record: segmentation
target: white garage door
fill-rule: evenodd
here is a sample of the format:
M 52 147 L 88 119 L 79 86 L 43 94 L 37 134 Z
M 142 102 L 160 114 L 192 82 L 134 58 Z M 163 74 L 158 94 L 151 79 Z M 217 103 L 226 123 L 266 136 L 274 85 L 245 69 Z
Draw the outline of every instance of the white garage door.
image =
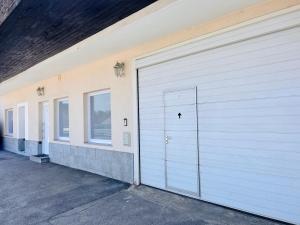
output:
M 200 198 L 207 201 L 286 221 L 300 224 L 300 27 L 285 30 L 242 41 L 200 53 L 139 69 L 140 152 L 141 172 L 141 182 L 144 184 Z

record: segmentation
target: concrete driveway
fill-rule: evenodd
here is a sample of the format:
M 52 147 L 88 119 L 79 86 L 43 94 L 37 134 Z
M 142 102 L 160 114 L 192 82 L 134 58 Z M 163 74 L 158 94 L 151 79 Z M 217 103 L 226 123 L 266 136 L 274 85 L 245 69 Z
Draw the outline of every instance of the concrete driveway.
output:
M 146 225 L 150 224 L 157 225 L 163 224 L 170 225 L 257 225 L 277 225 L 282 224 L 232 210 L 166 192 L 143 186 L 131 187 L 127 184 L 107 178 L 89 173 L 49 163 L 42 165 L 29 161 L 26 157 L 18 156 L 9 152 L 0 151 L 0 225 L 7 225 L 120 225 Z

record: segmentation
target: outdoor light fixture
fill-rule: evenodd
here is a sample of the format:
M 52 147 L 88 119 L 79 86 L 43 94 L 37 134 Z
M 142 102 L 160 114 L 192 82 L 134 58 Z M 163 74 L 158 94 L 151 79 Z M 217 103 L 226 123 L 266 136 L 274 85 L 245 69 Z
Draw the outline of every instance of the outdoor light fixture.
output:
M 125 63 L 123 62 L 121 63 L 117 62 L 114 67 L 115 74 L 117 77 L 121 77 L 125 75 Z
M 126 118 L 124 118 L 123 121 L 124 126 L 128 126 L 128 119 Z
M 44 88 L 45 87 L 38 87 L 36 90 L 38 96 L 44 96 L 45 93 Z

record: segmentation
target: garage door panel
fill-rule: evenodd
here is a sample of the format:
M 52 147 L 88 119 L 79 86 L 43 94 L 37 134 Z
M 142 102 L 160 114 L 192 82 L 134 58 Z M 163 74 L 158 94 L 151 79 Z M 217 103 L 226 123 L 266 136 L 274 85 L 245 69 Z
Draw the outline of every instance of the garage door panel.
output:
M 198 155 L 197 152 L 193 151 L 189 151 L 188 148 L 192 148 L 193 146 L 185 148 L 179 147 L 176 146 L 176 148 L 172 148 L 172 152 L 169 152 L 167 157 L 169 161 L 176 161 L 183 163 L 191 163 L 198 164 L 198 158 L 197 160 Z M 182 151 L 186 152 L 186 154 L 184 155 L 182 155 Z M 195 148 L 196 146 L 196 145 L 194 146 Z M 172 147 L 174 146 L 169 146 Z
M 144 184 L 160 188 L 164 188 L 165 186 L 165 182 L 164 173 L 160 172 L 163 171 L 164 171 L 165 164 L 164 160 L 161 160 L 153 158 L 147 158 L 141 157 L 141 164 L 144 166 L 141 166 L 141 174 L 142 174 L 141 178 L 141 182 Z
M 225 146 L 221 146 L 217 144 L 213 144 L 216 142 L 212 142 L 209 144 L 202 144 L 201 147 L 201 157 L 206 154 L 211 156 L 212 157 L 216 158 L 217 157 L 241 157 L 250 158 L 252 157 L 258 159 L 270 160 L 279 161 L 291 161 L 291 164 L 295 164 L 298 167 L 297 163 L 299 163 L 298 159 L 300 152 L 287 151 L 283 149 L 268 149 L 260 147 L 245 148 Z M 286 149 L 290 149 L 287 146 Z M 300 148 L 299 144 L 298 145 Z
M 192 133 L 188 131 L 196 131 L 197 127 L 195 124 L 197 124 L 197 119 L 196 114 L 195 105 L 186 105 L 181 107 L 178 109 L 174 107 L 166 107 L 165 110 L 166 119 L 165 120 L 166 131 L 172 131 L 177 130 L 178 126 L 180 126 L 180 131 L 178 132 L 182 131 L 183 135 L 184 133 L 188 132 L 188 134 Z M 187 118 L 191 118 L 193 119 L 186 120 L 184 119 Z M 178 118 L 178 114 L 180 114 L 180 119 Z
M 190 79 L 197 78 L 198 82 L 203 85 L 207 84 L 218 85 L 218 82 L 223 81 L 230 80 L 253 79 L 256 77 L 272 77 L 277 77 L 284 73 L 289 74 L 296 70 L 300 71 L 299 70 L 299 59 L 296 58 L 290 61 L 281 61 L 276 63 L 282 65 L 277 69 L 272 66 L 274 63 L 268 64 L 261 62 L 256 65 L 249 66 L 249 64 L 246 66 L 241 66 L 237 63 L 238 68 L 235 68 L 224 66 L 218 69 L 214 68 L 209 68 L 209 70 L 199 70 L 199 67 L 191 68 L 187 71 L 183 72 L 175 71 L 177 72 L 166 72 L 164 76 L 170 76 L 169 80 L 163 77 L 158 77 L 152 81 L 148 86 L 142 87 L 149 91 L 153 90 L 152 88 L 156 89 L 168 84 L 170 85 L 180 81 L 186 81 L 186 79 Z M 246 77 L 242 74 L 240 72 L 253 75 L 250 77 Z M 146 97 L 148 96 L 145 94 L 151 94 L 146 92 L 142 94 Z M 160 85 L 156 83 L 158 79 L 160 81 Z M 225 73 L 225 76 L 219 73 Z M 185 76 L 188 72 L 189 76 Z
M 267 188 L 271 188 L 269 187 L 265 187 L 259 190 L 259 189 L 251 187 L 248 187 L 230 184 L 219 182 L 218 185 L 222 191 L 218 192 L 222 195 L 227 195 L 227 196 L 237 200 L 239 199 L 243 199 L 250 203 L 257 204 L 258 199 L 259 201 L 259 205 L 264 208 L 271 208 L 275 210 L 281 211 L 283 207 L 282 206 L 284 203 L 284 210 L 289 211 L 294 211 L 300 207 L 299 200 L 298 198 L 294 199 L 288 197 L 284 195 L 280 195 L 280 194 L 269 191 L 269 192 L 264 190 Z M 205 186 L 206 189 L 217 190 L 215 185 L 210 185 L 209 186 Z M 248 191 L 242 193 L 241 190 L 242 188 Z M 229 193 L 235 193 L 233 194 L 227 194 Z M 272 202 L 271 206 L 270 202 Z M 240 196 L 242 195 L 243 197 Z
M 165 133 L 163 132 L 165 131 L 161 130 L 154 132 L 152 130 L 144 129 L 140 129 L 140 132 L 141 138 L 146 137 L 153 137 L 151 136 L 160 137 Z
M 162 83 L 167 83 L 170 78 L 175 80 L 183 78 L 179 75 L 186 73 L 189 73 L 193 71 L 198 71 L 201 66 L 201 72 L 206 72 L 211 70 L 221 72 L 225 69 L 227 64 L 228 64 L 232 70 L 232 66 L 240 68 L 247 68 L 256 67 L 260 65 L 269 64 L 276 62 L 282 62 L 283 56 L 286 60 L 295 59 L 299 58 L 297 52 L 300 47 L 300 36 L 298 33 L 297 42 L 287 41 L 286 45 L 278 45 L 273 48 L 265 48 L 260 45 L 258 47 L 258 51 L 247 51 L 243 54 L 238 54 L 230 53 L 230 56 L 220 58 L 220 53 L 225 52 L 227 50 L 220 52 L 219 49 L 212 51 L 210 51 L 210 55 L 214 56 L 214 58 L 208 59 L 204 55 L 209 53 L 203 53 L 203 57 L 200 58 L 195 55 L 187 57 L 190 60 L 182 59 L 182 61 L 178 60 L 176 64 L 170 62 L 160 66 L 158 74 L 153 68 L 150 72 L 143 71 L 145 75 L 141 80 L 140 87 L 144 87 L 144 83 L 149 83 L 149 85 L 155 85 L 155 80 L 161 78 Z M 211 68 L 217 65 L 222 66 L 219 68 Z M 169 74 L 172 67 L 173 77 Z M 164 77 L 159 75 L 164 74 Z
M 193 71 L 188 71 L 185 73 L 180 73 L 178 79 L 174 78 L 168 81 L 164 82 L 158 77 L 159 84 L 153 86 L 149 86 L 143 90 L 145 96 L 146 94 L 151 99 L 144 99 L 144 101 L 152 99 L 151 94 L 156 97 L 160 96 L 160 92 L 165 89 L 163 88 L 169 89 L 177 85 L 183 86 L 194 85 L 200 86 L 206 83 L 210 83 L 221 82 L 225 80 L 243 79 L 243 77 L 251 76 L 258 79 L 264 76 L 269 76 L 271 81 L 271 77 L 279 77 L 282 75 L 289 76 L 290 73 L 292 77 L 299 72 L 300 59 L 295 59 L 291 61 L 287 61 L 275 62 L 271 64 L 260 63 L 251 67 L 247 66 L 234 68 L 226 66 L 222 66 L 217 68 L 211 68 L 210 71 L 201 70 L 201 68 Z M 169 73 L 172 74 L 171 70 Z M 276 67 L 273 65 L 276 64 Z
M 219 123 L 215 120 L 210 120 L 213 122 L 206 121 L 208 122 L 204 123 L 199 122 L 199 127 L 201 127 L 201 131 L 216 131 L 216 130 L 224 132 L 249 132 L 247 133 L 254 132 L 266 132 L 287 133 L 300 133 L 300 124 L 298 123 L 293 124 L 291 121 L 290 124 L 283 124 L 282 122 L 266 123 L 253 122 L 243 123 L 238 123 L 234 124 L 233 125 L 234 121 L 227 117 L 220 117 L 224 119 L 222 120 L 227 120 L 227 122 L 221 122 Z M 278 116 L 275 116 L 274 121 L 279 121 Z M 300 114 L 300 113 L 296 116 L 293 115 L 293 118 L 299 118 Z M 246 118 L 244 117 L 240 117 L 244 119 Z
M 173 91 L 165 93 L 164 98 L 164 102 L 165 110 L 172 110 L 172 106 L 177 106 L 186 107 L 188 110 L 188 106 L 185 105 L 194 105 L 196 101 L 196 95 L 192 96 L 191 97 L 190 93 L 183 89 L 184 90 L 177 90 L 176 92 L 177 94 L 175 95 L 171 92 Z
M 202 104 L 198 102 L 198 109 L 199 113 L 204 112 L 216 110 L 222 110 L 226 111 L 230 110 L 247 109 L 261 109 L 270 108 L 274 109 L 283 107 L 284 108 L 289 108 L 292 110 L 296 109 L 297 110 L 299 109 L 300 101 L 300 96 L 289 96 L 288 99 L 284 98 L 280 98 L 272 99 L 273 98 L 265 99 L 254 99 L 242 102 L 245 104 L 243 104 L 239 101 L 225 102 L 213 103 L 214 104 L 204 103 Z
M 156 132 L 152 132 L 152 134 L 148 134 L 146 135 L 145 133 L 147 132 L 142 132 L 144 134 L 143 136 L 140 140 L 141 144 L 143 141 L 143 143 L 148 144 L 164 144 L 163 132 L 158 132 L 160 134 L 156 134 L 158 133 Z M 160 145 L 159 147 L 161 147 Z
M 213 91 L 220 92 L 228 90 L 230 87 L 238 89 L 235 91 L 242 91 L 246 87 L 249 91 L 254 90 L 254 91 L 259 90 L 269 89 L 273 90 L 274 89 L 278 89 L 287 87 L 292 88 L 296 88 L 300 85 L 294 82 L 299 82 L 300 69 L 288 72 L 281 72 L 282 76 L 275 77 L 270 75 L 269 76 L 251 77 L 250 79 L 246 79 L 224 80 L 218 82 L 214 82 L 214 85 L 202 85 L 198 89 L 199 94 L 206 95 L 207 91 L 209 92 Z
M 181 85 L 186 86 L 197 85 L 198 89 L 198 103 L 200 104 L 207 103 L 205 97 L 210 93 L 216 95 L 222 95 L 225 89 L 226 93 L 232 93 L 234 89 L 238 88 L 234 93 L 239 91 L 244 92 L 245 86 L 247 87 L 249 82 L 249 86 L 253 88 L 245 92 L 258 91 L 272 90 L 276 90 L 295 88 L 299 88 L 300 59 L 298 63 L 298 68 L 281 71 L 273 72 L 259 74 L 255 72 L 227 72 L 232 75 L 236 74 L 240 74 L 249 75 L 250 79 L 248 81 L 242 77 L 238 77 L 225 79 L 220 79 L 216 81 L 212 81 L 211 83 L 207 81 L 199 81 L 195 83 L 192 78 L 191 80 L 186 79 L 181 81 L 174 82 L 175 85 Z M 158 114 L 163 108 L 163 103 L 160 99 L 164 87 L 166 88 L 170 88 L 173 86 L 170 82 L 166 85 L 161 84 L 162 87 L 154 87 L 155 90 L 151 89 L 145 89 L 145 96 L 143 102 L 143 106 L 146 106 L 148 104 L 155 103 L 159 100 L 160 104 L 156 104 L 157 108 L 150 109 L 153 111 L 156 110 L 153 114 Z M 277 101 L 282 102 L 287 99 L 281 99 L 281 97 L 288 96 L 292 98 L 300 98 L 297 94 L 293 96 L 281 93 L 283 94 L 277 95 L 278 99 L 273 100 L 272 96 L 269 96 L 269 101 Z M 257 96 L 252 99 L 257 100 L 268 98 L 267 96 Z M 145 112 L 144 107 L 140 110 Z M 254 101 L 251 103 L 259 104 Z M 235 98 L 238 100 L 244 98 Z M 214 82 L 214 87 L 213 85 L 209 85 Z M 286 102 L 283 104 L 287 104 L 290 102 Z M 231 90 L 226 90 L 226 88 Z M 226 103 L 229 101 L 227 99 Z M 247 100 L 250 101 L 251 99 Z M 221 104 L 222 102 L 218 103 Z
M 297 126 L 296 125 L 292 126 L 286 126 L 282 127 L 282 126 L 271 125 L 268 127 L 267 127 L 263 124 L 258 125 L 254 124 L 253 125 L 249 125 L 245 124 L 247 125 L 231 125 L 225 126 L 227 125 L 222 125 L 222 128 L 218 129 L 218 131 L 223 132 L 242 132 L 249 133 L 268 132 L 272 132 L 274 131 L 278 133 L 296 133 L 300 134 L 300 128 Z M 216 125 L 208 125 L 206 126 L 202 126 L 202 130 L 207 132 L 214 131 L 219 127 Z
M 196 163 L 192 165 L 188 163 L 184 164 L 184 168 L 183 170 L 182 163 L 178 162 L 168 161 L 167 164 L 167 173 L 168 171 L 167 180 L 167 186 L 171 188 L 175 186 L 178 190 L 179 189 L 193 193 L 197 193 L 198 191 L 198 178 L 197 180 L 198 174 L 198 170 L 196 166 L 195 167 Z
M 256 54 L 250 55 L 248 54 L 244 56 L 236 56 L 236 58 L 224 60 L 215 60 L 209 63 L 202 65 L 199 63 L 194 66 L 186 67 L 183 71 L 179 69 L 171 72 L 169 67 L 169 71 L 165 71 L 164 73 L 160 72 L 160 74 L 166 74 L 165 77 L 161 78 L 161 82 L 164 84 L 168 83 L 167 77 L 172 78 L 171 82 L 174 83 L 175 81 L 182 80 L 182 75 L 187 73 L 192 75 L 192 77 L 196 76 L 195 73 L 198 73 L 199 76 L 203 76 L 211 74 L 215 74 L 223 72 L 232 71 L 239 71 L 247 69 L 260 67 L 264 67 L 268 68 L 268 66 L 279 63 L 284 64 L 285 61 L 298 61 L 300 57 L 296 54 L 300 49 L 300 43 L 296 43 L 298 45 L 292 46 L 290 50 L 286 49 L 285 48 L 285 52 L 281 52 L 280 54 L 276 54 L 277 49 L 272 52 L 268 52 L 268 55 L 262 55 L 262 50 L 259 55 L 254 55 Z M 160 78 L 158 77 L 152 80 L 147 87 L 156 86 L 155 80 Z M 281 60 L 284 56 L 285 60 Z M 281 69 L 289 69 L 284 67 Z M 170 74 L 173 72 L 172 77 Z M 185 66 L 184 64 L 180 66 Z M 201 65 L 201 70 L 199 69 Z M 170 68 L 174 69 L 173 67 Z
M 154 120 L 145 120 L 141 121 L 140 126 L 144 128 L 156 130 L 158 129 L 159 130 L 163 130 L 163 123 L 164 125 L 163 119 L 158 119 Z
M 300 170 L 298 167 L 299 162 L 297 163 L 296 161 L 286 162 L 283 163 L 282 160 L 266 159 L 262 162 L 261 158 L 255 157 L 234 157 L 231 155 L 220 155 L 216 156 L 216 154 L 211 155 L 203 153 L 201 155 L 200 166 L 213 167 L 215 166 L 225 168 L 229 170 L 233 170 L 237 169 L 241 171 L 250 172 L 268 175 L 272 176 L 276 176 L 280 173 L 280 176 L 284 176 L 292 179 L 296 179 L 300 180 Z
M 263 187 L 270 186 L 270 187 L 277 186 L 279 187 L 280 193 L 284 193 L 288 196 L 290 192 L 292 196 L 299 196 L 299 190 L 300 186 L 299 184 L 299 180 L 297 179 L 275 175 L 267 175 L 262 172 L 260 173 L 253 173 L 250 171 L 242 171 L 237 168 L 233 169 L 229 169 L 224 172 L 224 167 L 218 166 L 215 164 L 214 166 L 208 165 L 210 166 L 201 165 L 200 170 L 201 176 L 201 180 L 206 181 L 204 185 L 214 185 L 223 179 L 226 179 L 228 183 L 236 184 L 240 183 L 241 184 L 245 184 L 245 186 L 248 182 L 252 182 L 253 184 L 262 185 Z M 204 188 L 202 191 L 210 192 L 209 189 Z M 284 192 L 281 190 L 285 190 Z
M 151 139 L 150 133 L 154 127 L 163 136 L 164 127 L 160 123 L 167 124 L 169 131 L 175 130 L 180 126 L 182 132 L 174 133 L 170 136 L 184 140 L 185 146 L 175 145 L 170 144 L 171 149 L 166 167 L 174 173 L 169 175 L 174 184 L 181 184 L 184 190 L 190 188 L 196 190 L 197 184 L 196 179 L 190 179 L 195 175 L 198 167 L 191 165 L 199 160 L 201 198 L 208 201 L 271 217 L 300 224 L 300 138 L 300 27 L 285 30 L 202 52 L 144 68 L 139 71 L 139 87 L 141 107 L 141 131 L 148 131 L 149 139 L 141 145 L 141 152 L 144 144 L 146 153 L 142 156 L 152 158 L 149 146 Z M 182 125 L 174 113 L 177 109 L 166 107 L 164 113 L 164 91 L 197 86 L 197 118 L 188 124 Z M 186 156 L 179 155 L 186 146 L 192 150 L 196 145 L 200 151 L 186 152 Z M 178 101 L 178 105 L 183 105 L 195 100 L 187 96 Z M 186 139 L 185 132 L 197 129 L 198 137 L 190 136 Z M 183 111 L 183 115 L 192 116 L 193 110 L 187 110 L 188 106 Z M 178 174 L 188 177 L 186 181 L 178 178 Z M 168 120 L 164 120 L 163 114 L 170 115 Z M 193 161 L 198 152 L 199 158 Z M 156 135 L 152 140 L 158 142 Z M 197 123 L 198 127 L 193 127 L 193 123 Z M 176 104 L 176 99 L 169 100 Z M 209 43 L 209 38 L 203 42 Z M 161 153 L 166 150 L 161 148 Z M 166 172 L 162 169 L 161 173 Z
M 163 111 L 159 112 L 161 113 L 146 114 L 140 117 L 143 121 L 148 120 L 160 120 L 160 121 L 164 119 L 162 115 L 160 114 L 163 114 Z
M 238 143 L 240 142 L 247 141 L 251 141 L 255 146 L 256 142 L 261 143 L 268 142 L 268 145 L 272 145 L 272 143 L 275 144 L 271 147 L 277 146 L 276 150 L 277 149 L 284 149 L 284 147 L 281 148 L 278 144 L 282 143 L 286 144 L 289 143 L 293 144 L 294 143 L 299 144 L 299 140 L 298 138 L 299 134 L 295 134 L 273 133 L 246 133 L 238 132 L 234 133 L 234 132 L 230 133 L 222 132 L 203 132 L 199 131 L 199 138 L 200 142 L 208 140 L 213 140 L 217 142 L 214 143 L 218 143 L 222 144 L 224 140 L 225 141 L 228 140 L 235 141 L 236 145 L 233 146 L 245 147 L 243 148 L 248 148 L 248 146 L 243 146 Z M 291 151 L 299 152 L 297 148 L 292 148 Z M 219 139 L 220 142 L 218 142 Z
M 204 198 L 211 198 L 224 196 L 224 201 L 225 205 L 240 209 L 240 205 L 244 208 L 246 205 L 250 211 L 256 210 L 257 207 L 260 207 L 260 212 L 256 212 L 262 216 L 266 212 L 278 215 L 279 216 L 275 218 L 280 218 L 279 215 L 283 216 L 283 214 L 287 221 L 287 215 L 292 215 L 299 218 L 299 214 L 297 214 L 299 207 L 300 206 L 292 203 L 288 204 L 284 204 L 284 202 L 289 202 L 289 199 L 284 200 L 286 201 L 279 202 L 276 200 L 271 200 L 274 198 L 276 199 L 276 195 L 271 195 L 267 196 L 267 194 L 263 195 L 266 197 L 261 196 L 257 196 L 255 199 L 252 194 L 251 196 L 251 191 L 247 190 L 247 192 L 241 193 L 237 193 L 233 196 L 228 194 L 228 188 L 221 186 L 225 189 L 215 194 L 203 193 Z M 214 190 L 214 187 L 208 187 L 212 190 Z M 237 191 L 234 187 L 232 191 Z M 239 204 L 236 203 L 239 202 Z M 272 204 L 269 203 L 272 202 Z
M 177 131 L 168 131 L 169 136 L 170 134 L 171 139 L 178 139 L 180 138 L 185 145 L 189 145 L 190 144 L 194 145 L 197 144 L 197 132 L 194 132 L 195 129 L 192 129 L 192 131 L 187 131 L 183 132 Z M 172 142 L 169 143 L 172 144 Z
M 200 121 L 204 121 L 204 119 L 202 118 L 209 119 L 217 119 L 221 118 L 222 119 L 234 117 L 232 118 L 236 119 L 242 117 L 246 118 L 253 117 L 271 117 L 272 120 L 272 116 L 280 116 L 284 117 L 288 120 L 292 115 L 292 117 L 299 116 L 300 112 L 300 108 L 299 106 L 276 108 L 278 109 L 274 110 L 275 108 L 274 107 L 266 108 L 258 108 L 250 109 L 244 108 L 244 109 L 241 107 L 246 107 L 247 104 L 240 103 L 241 108 L 237 108 L 232 110 L 228 110 L 224 109 L 224 110 L 203 111 L 201 110 L 201 106 L 198 107 L 198 112 L 201 117 Z M 294 118 L 289 119 L 291 120 L 296 119 Z M 224 120 L 225 123 L 228 120 Z
M 140 118 L 147 118 L 145 119 L 153 117 L 159 118 L 163 118 L 163 116 L 164 108 L 162 107 L 145 107 L 142 109 L 140 108 L 139 110 Z
M 228 140 L 212 139 L 210 140 L 206 140 L 201 142 L 201 146 L 199 148 L 200 152 L 210 152 L 210 154 L 217 154 L 227 152 L 229 153 L 227 154 L 245 155 L 247 154 L 255 156 L 264 158 L 265 157 L 269 157 L 273 158 L 277 157 L 283 160 L 295 157 L 297 160 L 300 154 L 299 147 L 299 143 L 281 143 L 281 146 L 276 145 L 276 143 L 270 142 L 271 143 L 265 142 L 259 142 L 248 140 L 250 141 L 239 141 L 238 145 L 236 140 Z M 222 144 L 218 143 L 222 140 Z M 214 151 L 211 150 L 214 149 Z
M 276 98 L 294 96 L 299 94 L 300 88 L 282 88 L 284 89 L 268 90 L 254 91 L 246 92 L 248 91 L 243 91 L 243 93 L 238 92 L 234 92 L 232 91 L 225 94 L 215 94 L 204 96 L 198 97 L 200 98 L 205 102 L 219 102 L 238 101 L 255 99 L 272 98 Z M 244 95 L 238 95 L 239 93 Z
M 188 142 L 184 144 L 172 143 L 172 139 L 176 139 L 173 136 L 172 137 L 168 137 L 169 140 L 168 144 L 172 150 L 172 152 L 174 148 L 174 151 L 181 151 L 179 150 L 183 149 L 187 152 L 190 152 L 190 148 L 194 148 L 197 147 L 197 143 L 196 140 L 198 139 L 195 139 L 190 142 L 187 141 L 190 139 L 186 138 L 181 138 L 182 143 L 183 142 L 186 141 Z
M 244 150 L 238 151 L 238 148 L 223 148 L 219 147 L 219 150 L 217 147 L 205 146 L 205 151 L 201 151 L 201 158 L 202 156 L 201 162 L 205 162 L 210 163 L 217 162 L 225 164 L 229 164 L 233 166 L 237 165 L 241 168 L 252 167 L 257 166 L 256 170 L 260 171 L 261 169 L 258 167 L 262 166 L 268 168 L 278 169 L 282 168 L 282 172 L 287 169 L 291 172 L 299 172 L 298 176 L 300 177 L 300 170 L 299 165 L 298 167 L 299 162 L 296 157 L 296 159 L 291 157 L 295 156 L 299 158 L 299 153 L 295 153 L 293 154 L 289 153 L 285 153 L 284 160 L 280 159 L 280 154 L 274 154 L 273 156 L 273 151 L 263 151 L 266 153 L 261 154 L 259 150 L 255 151 L 251 154 L 250 153 L 245 157 L 248 152 L 243 153 Z
M 149 140 L 146 140 L 140 141 L 140 145 L 141 144 L 145 147 L 145 151 L 162 152 L 159 149 L 163 147 L 164 147 L 165 143 L 164 144 L 164 140 L 160 140 L 156 142 L 152 141 L 149 137 Z
M 278 97 L 294 95 L 298 95 L 300 88 L 299 82 L 300 80 L 299 78 L 293 80 L 289 82 L 278 82 L 272 86 L 271 84 L 264 84 L 266 85 L 259 84 L 247 87 L 240 87 L 236 86 L 231 89 L 226 88 L 222 88 L 215 90 L 201 90 L 197 93 L 199 93 L 199 99 L 208 101 L 212 101 L 214 98 L 216 102 L 217 101 L 225 100 L 228 97 L 227 101 L 232 99 L 239 100 L 250 98 L 257 98 L 258 93 L 261 98 L 274 98 Z M 240 96 L 235 96 L 240 93 Z
M 281 117 L 279 121 L 276 117 L 262 117 L 264 116 L 253 118 L 253 121 L 245 121 L 244 117 L 231 118 L 226 120 L 223 117 L 213 118 L 206 117 L 205 120 L 200 120 L 199 122 L 199 126 L 205 130 L 209 126 L 213 127 L 218 125 L 221 124 L 221 126 L 226 128 L 227 127 L 232 129 L 236 127 L 237 128 L 241 128 L 245 126 L 251 128 L 251 126 L 257 126 L 257 130 L 261 130 L 259 128 L 269 127 L 271 128 L 272 126 L 273 131 L 277 131 L 277 128 L 286 127 L 288 127 L 292 129 L 297 129 L 300 125 L 300 121 L 295 121 L 293 124 L 293 119 L 295 119 L 299 117 L 298 115 L 291 115 L 291 119 L 290 117 Z
M 242 66 L 238 63 L 236 63 L 235 68 L 227 66 L 222 66 L 219 68 L 208 68 L 207 70 L 203 69 L 199 66 L 194 68 L 190 68 L 186 71 L 182 72 L 178 71 L 169 71 L 164 73 L 162 77 L 162 73 L 156 78 L 148 85 L 143 87 L 139 86 L 145 90 L 152 91 L 162 87 L 167 84 L 171 85 L 177 83 L 175 82 L 191 80 L 195 77 L 200 84 L 205 85 L 206 83 L 214 85 L 214 83 L 218 84 L 219 81 L 227 80 L 242 79 L 250 79 L 253 77 L 247 77 L 242 73 L 250 74 L 255 77 L 271 76 L 276 77 L 286 71 L 287 77 L 290 72 L 289 71 L 299 70 L 299 58 L 296 54 L 296 59 L 294 55 L 292 60 L 280 60 L 275 63 L 281 65 L 277 68 L 273 66 L 274 62 L 270 64 L 266 64 L 264 60 L 257 62 L 253 65 L 246 64 L 246 66 Z M 149 93 L 143 91 L 142 96 Z M 169 75 L 169 80 L 164 77 L 168 77 Z M 156 94 L 153 91 L 152 94 Z M 159 83 L 156 82 L 159 80 Z M 213 65 L 216 66 L 216 64 Z
M 139 155 L 143 158 L 148 158 L 154 160 L 164 160 L 164 155 L 165 157 L 164 153 L 163 153 L 159 151 L 151 150 L 155 148 L 154 147 L 145 147 L 144 151 Z
M 270 202 L 265 208 L 264 206 L 266 205 L 260 206 L 263 204 L 260 202 L 253 202 L 253 199 L 250 197 L 246 197 L 242 194 L 238 197 L 241 197 L 237 199 L 227 195 L 225 196 L 224 197 L 224 193 L 216 194 L 207 193 L 203 193 L 203 199 L 205 200 L 209 199 L 209 201 L 215 202 L 215 203 L 238 209 L 247 210 L 245 211 L 251 212 L 255 212 L 255 210 L 258 215 L 274 215 L 274 210 L 276 210 L 276 216 L 273 216 L 274 219 L 277 219 L 286 221 L 290 221 L 296 223 L 299 221 L 299 214 L 294 211 L 299 209 L 297 208 L 293 208 L 289 210 L 285 209 L 281 204 L 280 209 L 280 210 L 270 207 Z M 258 213 L 257 210 L 258 207 L 260 207 L 260 211 Z M 222 198 L 222 201 L 219 200 Z
M 229 186 L 230 187 L 231 186 L 242 189 L 249 189 L 253 190 L 257 194 L 258 194 L 272 193 L 272 195 L 277 195 L 279 196 L 275 198 L 281 200 L 279 201 L 284 201 L 293 202 L 297 204 L 300 202 L 299 194 L 299 188 L 291 186 L 283 185 L 282 184 L 277 182 L 278 183 L 271 186 L 273 187 L 266 190 L 266 184 L 269 185 L 271 184 L 265 182 L 255 183 L 253 181 L 245 179 L 238 180 L 238 181 L 234 183 L 230 182 L 232 180 L 228 180 L 228 177 L 224 176 L 218 176 L 218 183 Z M 210 174 L 210 176 L 204 176 L 200 179 L 203 183 L 212 184 L 215 180 L 214 176 L 213 178 L 212 175 L 214 174 Z M 288 190 L 289 190 L 289 194 L 284 193 L 281 191 L 283 187 Z
M 155 98 L 156 99 L 150 98 L 146 98 L 142 101 L 139 102 L 139 107 L 141 110 L 145 110 L 149 108 L 149 106 L 154 105 L 155 105 L 155 107 L 163 108 L 164 104 L 163 106 L 163 100 L 161 98 L 163 96 L 159 95 L 160 98 Z
M 160 67 L 152 67 L 144 68 L 143 71 L 144 76 L 140 78 L 141 84 L 142 86 L 146 81 L 148 82 L 159 76 L 159 74 L 164 73 L 170 70 L 170 65 L 176 71 L 182 71 L 193 66 L 199 66 L 201 64 L 205 66 L 208 65 L 207 63 L 215 61 L 226 60 L 237 57 L 251 54 L 262 54 L 263 51 L 266 54 L 273 53 L 273 51 L 281 52 L 289 49 L 293 49 L 292 46 L 299 44 L 300 40 L 299 28 L 284 32 L 280 32 L 271 36 L 264 36 L 244 42 L 237 43 L 234 48 L 230 45 L 223 47 L 223 51 L 219 51 L 219 49 L 215 49 L 210 51 L 203 52 L 201 58 L 196 55 L 190 56 L 188 60 L 185 58 L 177 59 L 175 64 L 171 61 L 160 65 Z M 163 76 L 162 79 L 166 79 Z

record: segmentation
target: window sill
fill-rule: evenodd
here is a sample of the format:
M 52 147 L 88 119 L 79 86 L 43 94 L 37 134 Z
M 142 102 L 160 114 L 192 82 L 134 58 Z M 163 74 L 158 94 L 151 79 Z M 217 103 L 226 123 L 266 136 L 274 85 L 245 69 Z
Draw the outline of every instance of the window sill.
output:
M 54 139 L 54 142 L 65 143 L 70 143 L 70 141 L 68 140 L 58 139 Z
M 101 146 L 112 147 L 112 144 L 105 143 L 101 143 L 88 141 L 89 142 L 84 142 L 85 144 L 97 146 Z
M 4 137 L 6 137 L 13 138 L 13 134 L 5 134 Z

